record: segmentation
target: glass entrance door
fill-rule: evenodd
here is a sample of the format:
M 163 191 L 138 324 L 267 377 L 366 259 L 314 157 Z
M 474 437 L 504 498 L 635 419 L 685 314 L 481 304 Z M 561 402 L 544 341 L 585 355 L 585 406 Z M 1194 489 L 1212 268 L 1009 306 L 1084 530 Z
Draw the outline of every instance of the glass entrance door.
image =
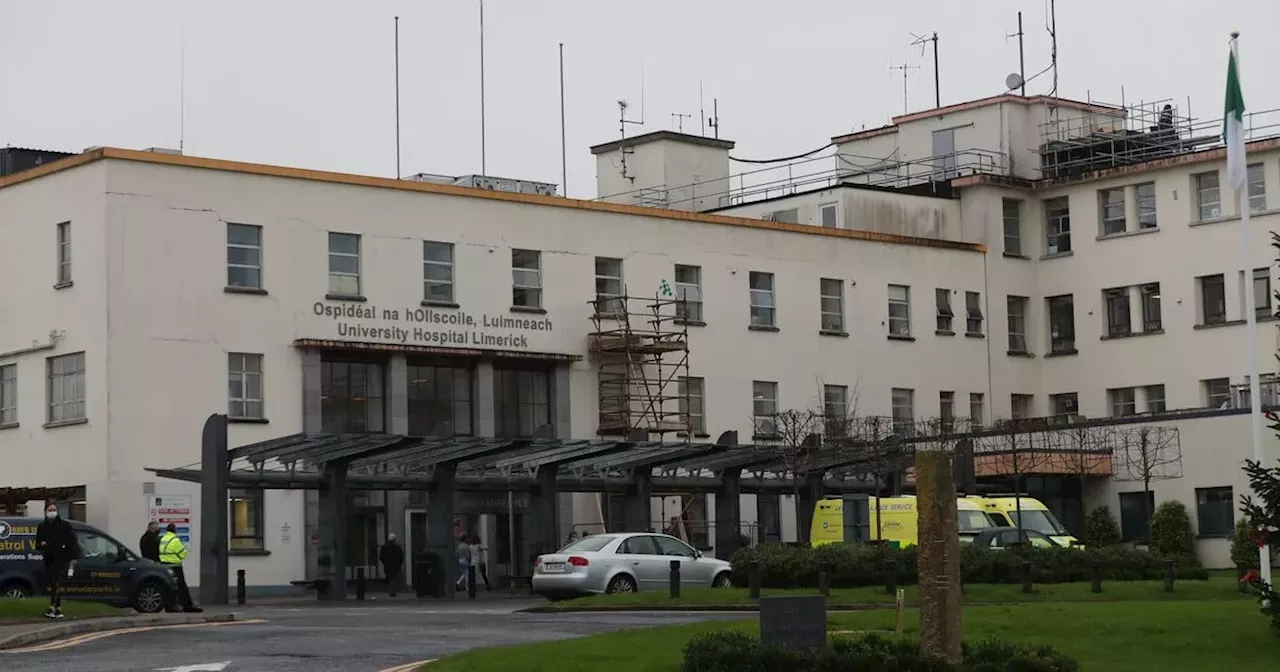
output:
M 350 514 L 348 521 L 347 554 L 347 578 L 352 581 L 356 577 L 358 568 L 363 567 L 366 578 L 371 579 L 382 576 L 378 557 L 382 538 L 381 529 L 380 510 L 359 510 Z
M 425 508 L 410 508 L 405 510 L 405 523 L 406 537 L 403 541 L 407 553 L 405 565 L 405 579 L 408 585 L 414 585 L 413 573 L 416 560 L 420 555 L 427 552 L 427 512 Z

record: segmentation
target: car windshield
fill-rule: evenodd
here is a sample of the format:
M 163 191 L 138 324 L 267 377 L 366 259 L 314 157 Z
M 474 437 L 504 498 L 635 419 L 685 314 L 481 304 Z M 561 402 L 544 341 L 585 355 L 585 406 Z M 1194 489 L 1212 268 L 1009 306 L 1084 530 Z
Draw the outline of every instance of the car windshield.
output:
M 610 543 L 614 538 L 610 536 L 594 536 L 581 539 L 571 543 L 561 548 L 558 553 L 583 552 L 595 552 L 600 550 Z
M 973 531 L 996 527 L 991 520 L 984 512 L 972 510 L 961 510 L 957 512 L 958 529 L 961 531 Z
M 1066 530 L 1058 520 L 1049 511 L 1041 510 L 1021 510 L 1021 517 L 1017 511 L 1009 511 L 1010 517 L 1019 522 L 1018 526 L 1037 531 L 1050 536 L 1067 534 Z

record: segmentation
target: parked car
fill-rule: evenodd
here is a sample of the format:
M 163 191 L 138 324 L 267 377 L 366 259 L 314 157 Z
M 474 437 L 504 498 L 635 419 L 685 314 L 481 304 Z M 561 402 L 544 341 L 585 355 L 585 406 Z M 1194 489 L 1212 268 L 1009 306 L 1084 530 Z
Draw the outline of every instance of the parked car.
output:
M 642 590 L 665 590 L 669 585 L 671 560 L 680 562 L 681 585 L 685 587 L 730 587 L 731 564 L 726 561 L 708 557 L 677 538 L 668 535 L 645 533 L 615 533 L 590 536 L 571 543 L 554 553 L 540 556 L 536 559 L 531 584 L 533 593 L 552 599 L 604 593 L 627 593 Z
M 1021 542 L 1029 543 L 1033 547 L 1047 548 L 1063 546 L 1051 537 L 1034 529 L 1018 528 L 996 528 L 981 531 L 973 535 L 972 543 L 978 546 L 996 549 L 1003 549 Z
M 79 521 L 70 521 L 82 553 L 72 575 L 62 582 L 62 595 L 68 599 L 97 601 L 134 609 L 143 613 L 156 613 L 164 610 L 175 593 L 176 581 L 172 571 L 159 563 L 144 559 L 102 531 Z M 36 530 L 41 520 L 33 518 L 0 517 L 0 595 L 6 598 L 28 597 L 45 593 L 46 579 L 42 555 L 36 545 Z

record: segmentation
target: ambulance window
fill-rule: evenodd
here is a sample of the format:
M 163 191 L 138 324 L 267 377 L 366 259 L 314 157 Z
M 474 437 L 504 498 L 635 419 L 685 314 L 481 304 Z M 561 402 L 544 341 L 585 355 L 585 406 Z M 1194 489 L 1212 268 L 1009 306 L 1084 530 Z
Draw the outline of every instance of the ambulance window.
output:
M 1012 526 L 1005 514 L 996 512 L 991 514 L 992 519 L 998 527 L 1012 527 Z

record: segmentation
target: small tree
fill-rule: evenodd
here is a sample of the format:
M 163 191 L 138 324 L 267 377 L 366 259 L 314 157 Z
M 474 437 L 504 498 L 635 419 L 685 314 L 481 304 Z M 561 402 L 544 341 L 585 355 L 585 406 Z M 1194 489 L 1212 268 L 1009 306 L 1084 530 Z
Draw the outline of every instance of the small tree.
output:
M 1088 515 L 1085 522 L 1084 544 L 1089 548 L 1102 548 L 1119 545 L 1122 540 L 1121 534 L 1116 519 L 1108 507 L 1104 505 L 1094 508 Z
M 804 542 L 809 539 L 808 521 L 804 520 L 804 507 L 800 506 L 802 479 L 817 466 L 822 449 L 821 434 L 823 427 L 823 414 L 810 410 L 792 409 L 778 412 L 767 418 L 757 417 L 753 419 L 757 441 L 756 449 L 767 453 L 777 460 L 790 477 L 794 496 L 797 538 Z
M 1164 557 L 1195 557 L 1195 541 L 1186 507 L 1182 502 L 1171 500 L 1160 503 L 1151 518 L 1151 550 Z
M 1244 469 L 1250 482 L 1250 486 L 1257 498 L 1246 495 L 1242 497 L 1242 509 L 1255 549 L 1266 548 L 1272 543 L 1272 534 L 1280 529 L 1280 467 L 1268 468 L 1257 462 L 1251 460 L 1246 462 Z M 1276 595 L 1271 584 L 1263 580 L 1258 572 L 1250 572 L 1241 580 L 1250 586 L 1258 597 L 1263 613 L 1269 616 L 1273 628 L 1280 634 L 1280 596 Z M 1268 418 L 1273 421 L 1272 430 L 1280 430 L 1280 421 L 1274 413 L 1268 413 Z M 1260 553 L 1254 556 L 1260 564 L 1263 559 Z
M 979 474 L 1003 476 L 1011 479 L 1015 504 L 1015 521 L 1010 521 L 1022 529 L 1022 502 L 1026 477 L 1041 472 L 1052 458 L 1052 448 L 1047 442 L 1048 432 L 1044 419 L 1014 419 L 998 421 L 994 427 L 1003 433 L 976 437 L 974 448 L 976 467 Z
M 1131 426 L 1117 429 L 1115 447 L 1113 480 L 1124 482 L 1140 482 L 1143 486 L 1143 518 L 1150 526 L 1153 512 L 1150 508 L 1153 499 L 1151 485 L 1155 481 L 1181 478 L 1183 474 L 1180 436 L 1177 428 L 1154 426 Z
M 1232 563 L 1238 568 L 1259 570 L 1260 558 L 1254 532 L 1247 518 L 1242 518 L 1235 523 L 1230 552 Z

